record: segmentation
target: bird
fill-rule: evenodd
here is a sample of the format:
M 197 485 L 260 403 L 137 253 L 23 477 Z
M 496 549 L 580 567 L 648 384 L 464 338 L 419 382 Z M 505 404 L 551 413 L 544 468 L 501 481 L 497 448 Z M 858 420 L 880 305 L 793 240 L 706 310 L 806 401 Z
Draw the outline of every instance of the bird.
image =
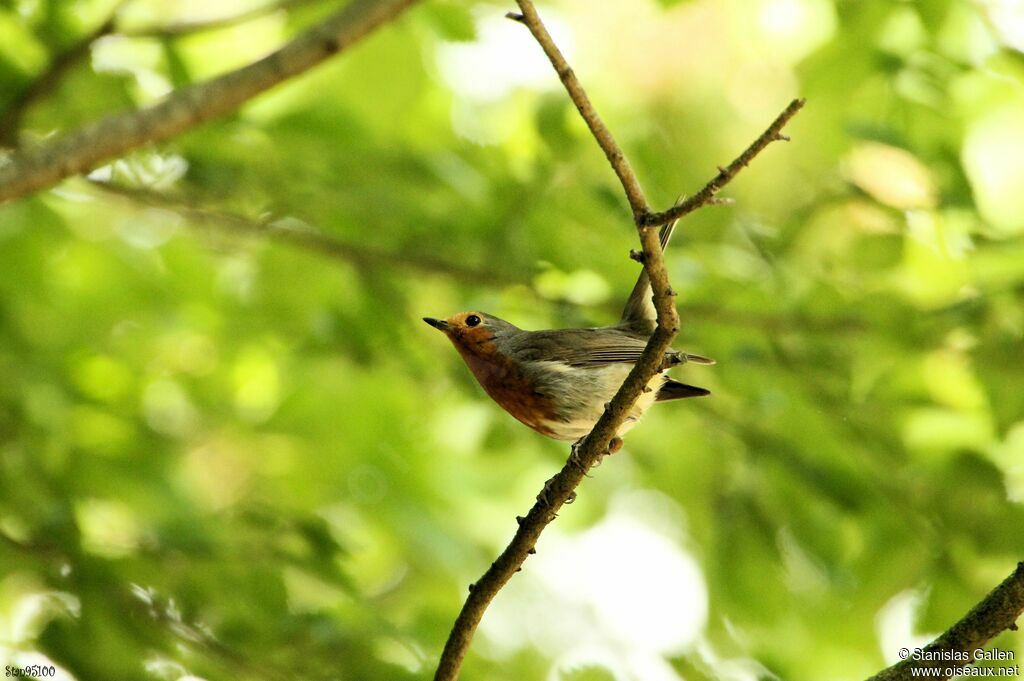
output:
M 538 433 L 557 440 L 579 441 L 590 432 L 644 350 L 657 322 L 648 275 L 642 270 L 627 301 L 618 324 L 609 327 L 538 330 L 525 330 L 486 312 L 475 310 L 462 312 L 443 319 L 424 317 L 423 321 L 446 335 L 486 393 L 509 414 Z M 666 353 L 661 371 L 652 378 L 618 430 L 612 444 L 612 450 L 621 447 L 623 435 L 634 426 L 654 403 L 709 395 L 711 391 L 667 377 L 667 368 L 684 363 L 714 365 L 714 360 L 703 356 L 669 349 Z M 659 238 L 662 250 L 668 245 L 676 223 L 671 221 L 662 227 Z

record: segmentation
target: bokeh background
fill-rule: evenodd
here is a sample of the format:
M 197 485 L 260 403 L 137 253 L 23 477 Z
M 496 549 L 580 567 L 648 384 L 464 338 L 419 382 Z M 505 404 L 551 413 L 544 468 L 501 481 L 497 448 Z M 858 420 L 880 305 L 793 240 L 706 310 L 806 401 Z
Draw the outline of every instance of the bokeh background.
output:
M 419 319 L 481 308 L 528 329 L 611 323 L 639 269 L 626 255 L 637 243 L 621 190 L 526 29 L 503 18 L 511 2 L 424 2 L 326 65 L 262 96 L 235 114 L 0 209 L 0 659 L 5 665 L 56 664 L 62 679 L 357 680 L 428 678 L 469 583 L 482 574 L 569 450 L 524 428 L 488 400 L 445 339 Z M 1012 0 L 699 0 L 675 2 L 558 0 L 539 7 L 658 208 L 696 189 L 744 148 L 795 95 L 809 102 L 788 130 L 793 142 L 773 145 L 726 190 L 736 206 L 708 208 L 684 220 L 667 258 L 684 323 L 677 345 L 718 359 L 717 367 L 683 367 L 675 376 L 713 389 L 712 398 L 660 405 L 582 488 L 484 618 L 462 678 L 517 681 L 856 679 L 873 673 L 958 619 L 1024 557 L 1024 8 Z M 50 136 L 253 61 L 343 3 L 5 0 L 0 3 L 0 100 L 7 144 Z M 1007 632 L 993 644 L 1024 657 L 1024 634 Z

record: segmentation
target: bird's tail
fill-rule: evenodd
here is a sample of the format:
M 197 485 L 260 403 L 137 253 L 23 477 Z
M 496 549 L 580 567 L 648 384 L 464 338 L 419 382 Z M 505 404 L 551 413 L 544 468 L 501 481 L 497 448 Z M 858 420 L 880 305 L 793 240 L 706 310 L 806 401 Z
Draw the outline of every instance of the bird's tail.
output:
M 710 391 L 706 389 L 676 381 L 668 378 L 658 391 L 655 401 L 666 401 L 694 397 L 700 397 L 709 395 Z
M 656 313 L 652 300 L 652 291 L 646 270 L 642 270 L 624 308 L 619 326 L 627 327 L 636 332 L 649 334 L 653 332 L 656 324 Z M 663 252 L 670 241 L 678 220 L 663 225 L 659 233 L 660 246 Z

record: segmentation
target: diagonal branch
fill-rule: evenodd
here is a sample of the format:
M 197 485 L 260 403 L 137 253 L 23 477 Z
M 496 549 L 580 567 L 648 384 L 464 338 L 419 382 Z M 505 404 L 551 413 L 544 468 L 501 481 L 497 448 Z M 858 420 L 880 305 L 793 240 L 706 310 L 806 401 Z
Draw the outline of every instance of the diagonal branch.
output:
M 475 268 L 437 258 L 409 249 L 388 252 L 356 244 L 333 237 L 299 220 L 289 220 L 270 215 L 255 219 L 239 213 L 196 205 L 164 193 L 148 189 L 129 187 L 106 181 L 90 180 L 91 185 L 111 195 L 139 204 L 172 211 L 196 224 L 206 225 L 224 232 L 244 237 L 264 238 L 349 263 L 365 271 L 379 270 L 384 267 L 402 266 L 419 272 L 457 276 L 459 280 L 493 284 L 497 281 L 511 282 L 511 276 L 489 269 Z
M 567 91 L 619 178 L 631 207 L 643 250 L 641 260 L 650 280 L 657 317 L 657 325 L 644 351 L 592 430 L 574 449 L 561 471 L 549 481 L 526 516 L 517 518 L 519 526 L 511 541 L 478 581 L 470 586 L 470 593 L 457 618 L 443 650 L 434 681 L 452 681 L 456 679 L 477 627 L 491 601 L 531 555 L 542 532 L 555 518 L 560 508 L 575 496 L 575 490 L 592 467 L 610 451 L 612 441 L 632 407 L 662 366 L 662 359 L 677 333 L 679 322 L 657 231 L 647 224 L 651 211 L 631 167 L 609 131 L 604 125 L 576 77 L 548 33 L 530 0 L 516 0 L 523 14 L 508 15 L 526 25 L 547 54 Z M 798 104 L 795 110 L 762 135 L 758 141 L 729 167 L 737 166 L 733 175 L 774 139 L 780 139 L 778 132 L 798 109 Z M 716 189 L 694 202 L 694 208 L 712 203 Z
M 106 20 L 67 49 L 53 57 L 45 70 L 14 96 L 0 116 L 0 146 L 15 146 L 17 139 L 17 134 L 26 111 L 36 102 L 52 93 L 66 74 L 70 70 L 88 56 L 90 47 L 100 38 L 112 32 L 115 26 L 117 14 L 127 0 L 120 0 L 110 13 Z
M 68 72 L 88 56 L 90 47 L 98 40 L 115 32 L 117 13 L 129 0 L 120 0 L 110 13 L 108 19 L 73 45 L 53 58 L 47 68 L 17 94 L 0 115 L 0 146 L 16 146 L 17 134 L 26 111 L 35 103 L 53 92 Z M 148 26 L 116 30 L 117 35 L 134 38 L 172 39 L 197 33 L 225 28 L 239 24 L 276 12 L 288 11 L 312 0 L 280 0 L 280 1 L 251 9 L 237 14 L 200 21 L 190 21 L 162 26 Z
M 698 192 L 673 206 L 668 211 L 644 215 L 643 224 L 647 226 L 656 226 L 677 220 L 703 206 L 717 201 L 716 194 L 727 184 L 763 150 L 774 141 L 788 141 L 789 138 L 781 133 L 786 124 L 801 110 L 805 103 L 805 99 L 793 99 L 786 108 L 750 146 L 727 166 L 719 168 L 719 173 Z
M 622 186 L 635 218 L 646 215 L 651 211 L 645 196 L 628 160 L 598 114 L 572 69 L 553 40 L 539 16 L 532 2 L 520 2 L 516 1 L 523 14 L 509 13 L 507 17 L 526 25 L 547 56 L 577 109 L 610 163 Z
M 259 6 L 234 14 L 209 19 L 185 21 L 163 25 L 143 26 L 119 30 L 118 33 L 126 37 L 139 38 L 171 39 L 201 32 L 217 30 L 234 26 L 278 12 L 288 11 L 305 4 L 309 4 L 314 0 L 280 0 Z
M 528 557 L 535 552 L 535 546 L 543 530 L 555 519 L 560 508 L 575 495 L 574 491 L 589 471 L 610 449 L 611 441 L 650 380 L 660 370 L 664 353 L 669 347 L 676 333 L 678 321 L 672 300 L 673 294 L 667 288 L 667 276 L 656 230 L 644 229 L 641 233 L 645 249 L 655 255 L 644 260 L 649 274 L 658 315 L 658 326 L 641 356 L 589 435 L 577 445 L 561 470 L 547 484 L 526 516 L 516 518 L 519 526 L 510 543 L 479 580 L 470 586 L 470 593 L 459 614 L 444 648 L 434 681 L 452 681 L 456 679 L 476 629 L 487 607 L 500 590 L 522 566 Z
M 175 92 L 158 104 L 135 111 L 109 116 L 63 136 L 13 154 L 6 159 L 0 158 L 0 203 L 46 188 L 67 177 L 90 170 L 105 161 L 146 144 L 162 141 L 207 121 L 227 114 L 264 91 L 317 65 L 329 57 L 347 48 L 412 5 L 417 0 L 355 0 L 320 24 L 307 30 L 273 53 L 251 64 L 208 81 Z
M 909 655 L 898 663 L 871 677 L 867 681 L 908 681 L 915 678 L 947 679 L 956 674 L 956 670 L 965 667 L 975 661 L 974 652 L 1005 630 L 1017 630 L 1016 620 L 1024 613 L 1024 562 L 1019 562 L 1014 572 L 991 592 L 968 613 L 940 636 L 921 650 L 920 654 L 904 649 Z M 921 670 L 934 670 L 935 677 Z

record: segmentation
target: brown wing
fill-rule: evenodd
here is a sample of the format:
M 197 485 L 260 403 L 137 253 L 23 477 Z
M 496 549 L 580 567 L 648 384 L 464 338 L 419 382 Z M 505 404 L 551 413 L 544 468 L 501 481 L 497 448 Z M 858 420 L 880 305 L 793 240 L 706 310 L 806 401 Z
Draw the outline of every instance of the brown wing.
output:
M 557 361 L 573 366 L 594 366 L 612 363 L 635 363 L 646 345 L 646 339 L 636 337 L 616 328 L 600 328 L 598 329 L 572 329 L 526 332 L 516 339 L 516 345 L 513 349 L 517 356 L 526 361 Z
M 557 361 L 576 367 L 597 366 L 613 363 L 636 363 L 647 344 L 646 338 L 636 336 L 618 327 L 608 328 L 552 330 L 520 333 L 512 340 L 510 350 L 520 359 L 526 361 Z M 670 364 L 689 362 L 704 364 L 714 364 L 713 360 L 697 355 L 670 351 L 665 356 Z

